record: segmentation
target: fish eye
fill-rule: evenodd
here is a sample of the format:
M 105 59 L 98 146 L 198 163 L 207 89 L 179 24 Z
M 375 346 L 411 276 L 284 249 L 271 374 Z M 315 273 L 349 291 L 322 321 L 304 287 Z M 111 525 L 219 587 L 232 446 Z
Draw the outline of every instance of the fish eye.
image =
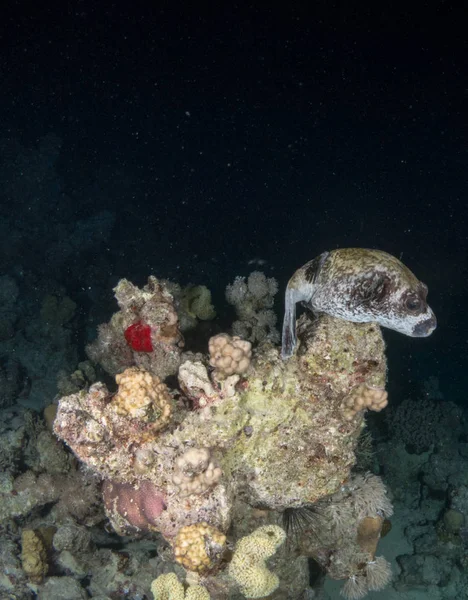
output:
M 409 311 L 414 312 L 420 309 L 422 305 L 422 301 L 417 297 L 410 297 L 406 299 L 405 304 L 406 307 Z

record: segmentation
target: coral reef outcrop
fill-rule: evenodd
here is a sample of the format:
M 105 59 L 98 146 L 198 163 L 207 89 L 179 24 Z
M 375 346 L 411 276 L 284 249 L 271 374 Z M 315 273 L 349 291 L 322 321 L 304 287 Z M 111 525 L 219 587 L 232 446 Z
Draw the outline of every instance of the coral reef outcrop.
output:
M 375 554 L 382 524 L 392 510 L 379 477 L 368 475 L 350 476 L 366 409 L 379 410 L 387 404 L 384 345 L 380 329 L 373 323 L 357 324 L 324 316 L 312 321 L 304 314 L 298 322 L 299 351 L 288 361 L 281 360 L 279 348 L 265 341 L 253 351 L 248 341 L 222 334 L 210 339 L 209 354 L 181 354 L 182 340 L 172 297 L 164 284 L 153 277 L 142 291 L 124 279 L 115 290 L 121 310 L 100 331 L 99 337 L 88 353 L 117 378 L 118 390 L 112 393 L 102 382 L 61 399 L 53 429 L 83 463 L 102 478 L 105 510 L 117 533 L 163 535 L 174 563 L 181 562 L 187 573 L 187 582 L 199 584 L 216 600 L 263 597 L 301 599 L 307 587 L 307 556 L 313 556 L 334 578 L 365 584 L 368 589 L 376 589 L 374 564 L 382 566 Z M 278 525 L 286 511 L 310 511 L 314 507 L 330 516 L 330 524 L 319 523 L 327 543 L 317 546 L 314 532 L 294 536 L 295 552 L 283 542 L 286 535 Z M 276 291 L 267 279 L 251 279 L 259 300 Z M 153 586 L 161 598 L 167 596 L 169 583 L 177 587 L 172 577 Z M 177 373 L 179 387 L 174 389 L 166 378 Z

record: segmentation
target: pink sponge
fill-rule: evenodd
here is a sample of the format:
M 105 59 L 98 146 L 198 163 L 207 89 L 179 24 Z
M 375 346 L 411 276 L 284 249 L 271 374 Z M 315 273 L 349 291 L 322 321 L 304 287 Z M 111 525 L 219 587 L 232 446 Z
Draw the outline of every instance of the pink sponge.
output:
M 154 484 L 147 480 L 142 481 L 133 485 L 128 483 L 119 483 L 109 480 L 105 480 L 103 484 L 103 498 L 106 510 L 108 514 L 111 518 L 116 516 L 124 520 L 128 526 L 144 531 L 154 531 L 156 525 L 157 519 L 166 508 L 164 497 L 162 493 Z

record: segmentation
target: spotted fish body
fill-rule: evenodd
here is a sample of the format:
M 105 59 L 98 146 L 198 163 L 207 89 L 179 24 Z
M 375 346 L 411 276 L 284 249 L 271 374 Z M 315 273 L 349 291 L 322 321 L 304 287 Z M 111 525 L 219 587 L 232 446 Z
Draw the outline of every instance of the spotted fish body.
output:
M 412 337 L 425 337 L 431 334 L 436 327 L 436 317 L 426 301 L 427 293 L 427 286 L 418 280 L 412 272 L 396 258 L 382 251 L 356 248 L 348 248 L 325 252 L 296 271 L 289 281 L 286 289 L 282 344 L 282 359 L 291 357 L 297 344 L 296 333 L 296 305 L 299 301 L 304 304 L 316 314 L 325 313 L 335 317 L 354 322 L 373 322 Z

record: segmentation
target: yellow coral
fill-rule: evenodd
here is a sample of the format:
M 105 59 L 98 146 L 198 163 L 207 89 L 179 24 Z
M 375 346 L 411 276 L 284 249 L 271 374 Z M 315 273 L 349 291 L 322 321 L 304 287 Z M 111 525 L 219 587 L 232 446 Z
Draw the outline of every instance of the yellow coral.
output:
M 175 573 L 161 575 L 151 583 L 151 591 L 154 597 L 154 600 L 184 600 L 184 589 L 182 584 L 178 579 Z
M 237 543 L 232 560 L 229 567 L 229 574 L 237 583 L 246 598 L 262 598 L 270 594 L 277 589 L 279 582 L 278 576 L 267 569 L 265 561 L 273 555 L 286 538 L 286 533 L 282 528 L 276 525 L 265 525 L 257 529 L 248 536 L 241 538 Z
M 200 285 L 196 286 L 189 286 L 182 291 L 182 305 L 188 314 L 201 320 L 211 320 L 216 317 L 216 313 L 211 301 L 211 291 L 205 286 Z
M 199 585 L 189 586 L 186 592 L 185 596 L 185 600 L 210 600 L 210 596 L 207 590 L 202 586 Z
M 184 589 L 182 584 L 178 579 L 175 573 L 161 575 L 151 583 L 151 591 L 155 600 L 211 600 L 207 590 L 203 587 L 198 585 L 190 586 L 184 596 Z
M 223 554 L 226 540 L 226 536 L 217 529 L 205 522 L 182 527 L 177 534 L 174 544 L 174 554 L 177 561 L 190 571 L 203 572 L 212 568 Z
M 22 567 L 27 576 L 35 583 L 40 583 L 48 572 L 47 552 L 44 544 L 40 536 L 32 529 L 23 529 L 21 537 L 21 545 L 22 549 L 21 556 Z
M 153 423 L 152 431 L 161 429 L 169 422 L 171 415 L 171 398 L 167 386 L 157 377 L 143 369 L 136 367 L 131 367 L 116 376 L 116 381 L 119 386 L 118 391 L 113 400 L 114 409 L 117 414 L 130 417 L 143 422 Z

